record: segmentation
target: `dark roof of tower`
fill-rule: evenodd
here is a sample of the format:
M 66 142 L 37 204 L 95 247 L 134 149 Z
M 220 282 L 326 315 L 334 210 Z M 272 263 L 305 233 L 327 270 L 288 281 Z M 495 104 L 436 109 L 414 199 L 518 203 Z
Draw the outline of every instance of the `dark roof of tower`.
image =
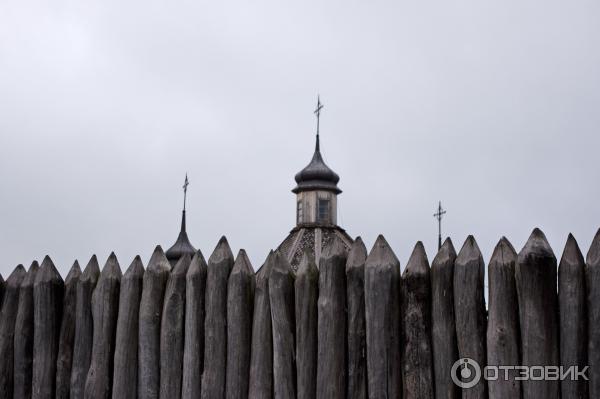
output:
M 295 178 L 297 185 L 291 192 L 298 193 L 303 191 L 319 189 L 331 191 L 337 194 L 343 192 L 336 186 L 340 179 L 339 175 L 326 165 L 320 151 L 319 136 L 317 133 L 315 151 L 311 161 L 306 167 L 296 174 Z
M 165 254 L 171 265 L 175 265 L 176 263 L 183 255 L 188 254 L 193 257 L 196 252 L 196 250 L 191 243 L 187 235 L 186 230 L 186 215 L 184 210 L 182 214 L 181 230 L 177 239 L 173 246 L 167 250 Z

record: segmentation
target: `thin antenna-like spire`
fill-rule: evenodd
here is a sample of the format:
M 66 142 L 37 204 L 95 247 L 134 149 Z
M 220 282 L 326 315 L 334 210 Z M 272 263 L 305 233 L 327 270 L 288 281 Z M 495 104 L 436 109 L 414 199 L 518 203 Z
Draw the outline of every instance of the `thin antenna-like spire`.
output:
M 188 177 L 186 172 L 186 175 L 183 187 L 184 193 L 184 198 L 182 216 L 181 231 L 184 232 L 186 231 L 186 207 L 187 189 L 189 182 Z
M 324 106 L 323 105 L 320 101 L 320 97 L 318 94 L 318 98 L 317 107 L 314 112 L 317 118 L 316 142 L 316 146 L 315 151 L 320 151 L 319 129 L 320 125 L 320 113 Z
M 186 172 L 185 181 L 183 187 L 184 192 L 184 196 L 183 211 L 187 210 L 186 209 L 186 204 L 187 188 L 189 184 L 189 182 L 188 177 Z
M 438 221 L 438 250 L 440 250 L 442 246 L 442 245 L 441 222 L 444 214 L 446 214 L 446 211 L 442 208 L 441 204 L 441 200 L 439 203 L 437 212 L 433 215 Z

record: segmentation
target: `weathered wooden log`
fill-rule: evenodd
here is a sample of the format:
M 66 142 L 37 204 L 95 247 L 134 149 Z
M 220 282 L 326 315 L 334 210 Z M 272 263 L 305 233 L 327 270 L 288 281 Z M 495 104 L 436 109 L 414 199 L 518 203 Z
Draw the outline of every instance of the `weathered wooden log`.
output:
M 154 251 L 144 275 L 143 282 L 142 296 L 140 301 L 139 318 L 138 353 L 138 399 L 158 399 L 160 387 L 160 334 L 164 294 L 171 267 L 161 247 L 157 246 Z
M 0 306 L 2 305 L 4 297 L 5 287 L 5 281 L 2 275 L 0 273 Z
M 19 296 L 18 310 L 15 323 L 14 348 L 14 399 L 30 399 L 32 391 L 32 373 L 33 351 L 34 329 L 33 286 L 39 267 L 38 262 L 33 261 L 20 287 Z
M 600 298 L 600 228 L 596 234 L 593 240 L 586 257 L 586 286 L 587 296 L 588 328 L 588 363 L 590 367 L 588 371 L 589 381 L 589 398 L 600 398 Z
M 122 278 L 119 296 L 119 307 L 116 331 L 116 340 L 113 373 L 113 380 L 112 399 L 135 399 L 137 395 L 138 351 L 138 339 L 139 309 L 142 292 L 144 269 L 140 256 L 136 256 Z
M 468 236 L 455 261 L 453 291 L 454 289 L 454 303 L 458 348 L 460 358 L 468 358 L 478 363 L 482 369 L 486 364 L 486 309 L 484 295 L 484 283 L 485 269 L 483 257 L 473 236 Z M 482 378 L 474 387 L 462 390 L 462 399 L 484 399 L 487 393 L 485 380 Z
M 248 399 L 273 399 L 273 342 L 271 312 L 269 292 L 269 280 L 273 265 L 274 254 L 271 250 L 266 260 L 256 275 L 256 283 L 254 307 L 250 371 L 250 382 Z
M 295 282 L 295 306 L 296 328 L 296 351 L 297 373 L 297 399 L 316 399 L 317 362 L 317 352 L 318 310 L 317 306 L 319 285 L 319 272 L 313 257 L 309 253 L 305 252 L 299 266 Z
M 515 277 L 515 267 L 517 256 L 516 252 L 511 244 L 506 238 L 502 237 L 495 248 L 488 267 L 489 295 L 487 341 L 487 360 L 489 365 L 496 366 L 504 366 L 519 365 L 520 344 L 519 331 L 518 304 Z M 516 380 L 517 374 L 509 371 L 508 379 L 502 377 L 496 380 L 488 381 L 489 399 L 521 398 L 521 388 L 520 381 Z
M 522 364 L 526 366 L 558 366 L 559 362 L 557 276 L 557 262 L 552 250 L 548 243 L 544 234 L 536 227 L 524 247 L 518 255 L 516 267 L 516 282 L 519 304 L 519 313 L 522 348 Z M 559 381 L 522 380 L 523 399 L 559 399 Z
M 346 395 L 346 277 L 346 269 L 347 255 L 346 250 L 341 240 L 336 237 L 320 258 L 319 275 L 318 324 L 318 352 L 317 375 L 317 399 L 343 399 Z
M 569 234 L 566 245 L 561 258 L 558 270 L 558 277 L 559 291 L 558 295 L 559 305 L 559 317 L 560 328 L 559 332 L 560 342 L 560 363 L 566 368 L 577 365 L 581 371 L 588 365 L 587 358 L 587 313 L 585 275 L 585 260 L 573 235 Z M 588 397 L 588 382 L 582 378 L 574 380 L 570 378 L 563 378 L 561 382 L 561 399 L 579 399 Z
M 66 277 L 65 282 L 65 291 L 63 301 L 63 313 L 60 331 L 58 353 L 56 376 L 56 399 L 69 399 L 70 395 L 70 383 L 72 367 L 75 330 L 76 302 L 77 285 L 81 276 L 81 270 L 78 261 L 76 260 Z
M 205 289 L 206 285 L 207 267 L 206 262 L 201 252 L 197 251 L 190 264 L 186 279 L 186 292 L 184 354 L 183 368 L 182 399 L 197 399 L 201 394 L 201 378 L 203 369 L 204 349 Z
M 365 262 L 365 307 L 367 347 L 368 382 L 368 398 L 373 399 L 401 398 L 402 391 L 400 356 L 400 263 L 384 237 L 380 235 L 377 239 Z
M 234 258 L 226 238 L 222 237 L 208 260 L 207 272 L 205 308 L 205 336 L 204 369 L 202 377 L 201 399 L 223 399 L 225 395 L 227 351 L 227 289 L 228 279 L 234 263 Z
M 403 349 L 402 359 L 404 399 L 434 399 L 433 360 L 431 338 L 431 285 L 429 264 L 423 244 L 419 241 L 416 245 L 408 262 L 402 277 L 402 309 Z
M 36 276 L 33 293 L 34 301 L 34 340 L 33 363 L 32 392 L 32 399 L 52 399 L 55 395 L 55 386 L 56 366 L 62 311 L 62 303 L 64 292 L 64 282 L 50 258 L 46 255 Z
M 348 255 L 346 271 L 347 315 L 347 362 L 348 366 L 347 383 L 347 399 L 367 399 L 367 393 L 366 337 L 365 304 L 364 283 L 365 265 L 367 254 L 367 250 L 361 238 L 356 237 Z
M 252 319 L 253 314 L 255 283 L 255 274 L 245 251 L 240 250 L 235 261 L 228 283 L 227 312 L 227 359 L 226 382 L 226 399 L 248 398 L 249 376 L 251 349 Z
M 4 298 L 0 315 L 0 398 L 13 398 L 14 364 L 14 346 L 15 324 L 19 303 L 19 295 L 20 287 L 26 275 L 23 265 L 18 265 L 7 279 L 5 286 Z
M 92 297 L 92 312 L 94 327 L 92 357 L 86 381 L 84 395 L 84 399 L 107 399 L 111 398 L 116 329 L 118 316 L 120 288 L 122 273 L 117 259 L 114 253 L 111 253 L 102 271 Z
M 186 286 L 186 277 L 191 260 L 190 254 L 184 254 L 177 262 L 170 274 L 166 287 L 162 315 L 160 347 L 160 399 L 177 399 L 181 397 L 183 362 Z
M 273 359 L 274 399 L 294 399 L 296 394 L 295 378 L 296 374 L 295 365 L 295 348 L 294 281 L 294 274 L 290 264 L 280 252 L 276 251 L 273 257 L 273 265 L 269 281 L 269 291 L 273 336 Z
M 432 262 L 431 269 L 432 299 L 432 338 L 433 360 L 435 384 L 434 389 L 436 399 L 457 399 L 461 394 L 456 384 L 452 381 L 451 374 L 452 365 L 458 360 L 458 351 L 454 307 L 454 291 L 453 287 L 454 275 L 454 265 L 456 257 L 456 253 L 451 240 L 447 238 Z
M 93 340 L 93 330 L 92 307 L 91 303 L 92 295 L 97 283 L 100 274 L 100 270 L 96 255 L 93 255 L 89 261 L 82 274 L 77 285 L 76 302 L 75 332 L 71 378 L 70 399 L 83 399 L 84 395 L 85 383 L 91 360 Z

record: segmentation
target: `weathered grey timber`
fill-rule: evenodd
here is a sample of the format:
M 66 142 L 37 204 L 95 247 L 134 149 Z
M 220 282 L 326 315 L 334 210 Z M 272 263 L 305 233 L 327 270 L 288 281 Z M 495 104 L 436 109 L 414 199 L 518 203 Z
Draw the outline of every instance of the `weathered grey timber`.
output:
M 537 227 L 532 233 L 524 247 L 518 255 L 516 269 L 516 283 L 519 302 L 519 310 L 522 350 L 522 364 L 526 366 L 555 366 L 559 364 L 557 277 L 557 264 L 556 259 L 543 233 Z M 528 380 L 522 382 L 523 399 L 559 399 L 559 381 L 538 381 Z
M 86 379 L 91 360 L 93 339 L 93 324 L 91 299 L 100 274 L 100 269 L 97 260 L 96 255 L 93 255 L 84 270 L 77 285 L 76 302 L 75 332 L 71 378 L 70 399 L 83 399 Z
M 122 277 L 119 296 L 119 307 L 116 331 L 116 339 L 113 372 L 113 380 L 112 399 L 135 399 L 137 395 L 138 351 L 138 339 L 139 309 L 142 292 L 144 269 L 140 256 L 136 256 Z
M 478 246 L 473 236 L 468 236 L 455 261 L 454 274 L 454 303 L 458 348 L 460 358 L 467 358 L 472 359 L 481 365 L 486 365 L 486 311 L 484 295 L 484 261 Z M 486 395 L 486 383 L 483 379 L 471 389 L 462 389 L 462 399 L 484 399 Z
M 248 394 L 251 350 L 252 319 L 253 315 L 255 284 L 255 274 L 245 251 L 241 249 L 237 256 L 228 281 L 227 312 L 227 343 L 226 394 L 226 398 L 230 399 L 247 398 Z
M 252 344 L 250 368 L 250 382 L 248 399 L 269 399 L 273 398 L 273 343 L 271 311 L 269 292 L 269 280 L 273 266 L 274 254 L 271 250 L 269 255 L 256 275 L 256 287 L 255 292 L 252 337 Z
M 297 399 L 316 399 L 317 360 L 317 337 L 318 315 L 317 307 L 319 283 L 319 271 L 312 255 L 305 253 L 299 265 L 295 283 L 295 306 L 296 328 L 296 351 L 297 373 Z
M 451 378 L 451 367 L 458 359 L 458 351 L 454 311 L 454 291 L 453 287 L 454 275 L 454 265 L 456 257 L 456 253 L 451 240 L 447 238 L 432 262 L 431 268 L 432 300 L 432 342 L 435 385 L 435 399 L 455 399 L 461 396 L 459 389 L 453 382 Z
M 92 312 L 94 329 L 92 355 L 90 366 L 86 381 L 84 395 L 84 399 L 107 399 L 111 398 L 115 341 L 119 304 L 120 286 L 122 275 L 121 269 L 115 254 L 111 253 L 102 271 L 92 297 Z
M 65 282 L 65 291 L 63 301 L 63 313 L 60 331 L 58 351 L 58 355 L 56 375 L 56 399 L 69 399 L 70 395 L 70 383 L 72 367 L 74 342 L 75 331 L 76 301 L 77 286 L 81 275 L 81 270 L 78 261 L 76 260 L 66 277 Z
M 365 262 L 365 307 L 367 347 L 368 382 L 368 398 L 373 399 L 401 398 L 402 392 L 400 357 L 400 263 L 384 237 L 380 235 L 377 239 Z
M 14 345 L 15 323 L 17 315 L 19 303 L 19 295 L 20 287 L 26 275 L 23 265 L 18 265 L 10 275 L 7 280 L 5 286 L 4 298 L 0 315 L 0 398 L 13 398 L 14 358 Z
M 19 296 L 18 310 L 15 323 L 15 331 L 19 333 L 14 334 L 14 399 L 30 399 L 32 390 L 32 373 L 33 351 L 34 329 L 33 290 L 33 286 L 39 266 L 35 260 L 31 265 L 20 287 Z
M 234 258 L 226 238 L 222 237 L 208 260 L 207 272 L 205 308 L 205 334 L 204 371 L 202 376 L 201 399 L 223 399 L 225 395 L 225 388 L 227 353 L 227 289 L 228 279 L 234 262 Z
M 564 367 L 577 366 L 582 370 L 588 365 L 587 358 L 587 311 L 585 281 L 585 260 L 573 235 L 569 234 L 559 265 L 558 274 L 559 291 L 558 295 L 559 303 L 560 329 L 559 333 L 560 341 L 560 362 Z M 582 378 L 575 380 L 567 378 L 561 380 L 561 399 L 579 399 L 588 397 L 588 382 Z
M 64 282 L 50 258 L 46 255 L 36 276 L 33 292 L 34 302 L 34 340 L 33 363 L 32 392 L 32 399 L 53 399 L 55 395 L 55 388 L 56 366 L 62 310 L 62 303 L 64 292 Z
M 140 302 L 138 348 L 138 399 L 158 399 L 160 386 L 160 336 L 163 302 L 166 284 L 170 271 L 170 265 L 161 247 L 157 246 L 154 251 L 144 275 L 143 282 L 142 296 Z
M 488 267 L 489 294 L 487 340 L 487 364 L 496 366 L 519 365 L 520 346 L 518 308 L 518 302 L 515 278 L 515 267 L 517 256 L 516 252 L 511 244 L 506 238 L 502 237 L 495 248 Z M 520 381 L 515 381 L 516 373 L 511 372 L 508 379 L 503 378 L 488 382 L 489 399 L 521 398 L 521 388 Z
M 2 275 L 0 273 L 0 306 L 1 306 L 3 301 L 5 288 L 5 281 Z
M 345 399 L 346 381 L 346 271 L 347 254 L 344 245 L 337 237 L 333 242 L 327 249 L 320 259 L 319 276 L 318 323 L 318 351 L 317 374 L 317 399 Z
M 404 342 L 402 346 L 403 350 L 402 360 L 403 384 L 403 399 L 434 399 L 433 360 L 431 338 L 431 291 L 430 268 L 423 244 L 419 241 L 414 248 L 402 277 L 402 324 Z
M 182 395 L 182 399 L 197 399 L 201 394 L 201 377 L 203 369 L 204 349 L 204 338 L 205 293 L 207 270 L 206 262 L 201 252 L 197 251 L 191 261 L 186 278 L 186 289 L 185 326 L 184 349 Z
M 594 238 L 586 257 L 586 280 L 587 300 L 588 322 L 588 363 L 590 367 L 588 372 L 589 380 L 589 392 L 590 398 L 596 398 L 600 397 L 600 327 L 600 294 L 600 228 Z
M 160 346 L 160 399 L 177 399 L 181 397 L 183 362 L 186 286 L 186 277 L 191 259 L 190 255 L 186 253 L 181 256 L 171 272 L 166 286 L 162 316 Z
M 276 251 L 273 257 L 273 265 L 269 282 L 269 293 L 271 309 L 273 336 L 273 367 L 274 389 L 274 399 L 295 399 L 296 392 L 295 379 L 296 375 L 295 362 L 295 350 L 294 281 L 294 274 L 290 264 L 280 252 Z
M 350 399 L 367 399 L 366 334 L 364 282 L 365 264 L 367 256 L 367 250 L 361 238 L 357 236 L 349 252 L 346 267 L 347 318 L 347 398 Z

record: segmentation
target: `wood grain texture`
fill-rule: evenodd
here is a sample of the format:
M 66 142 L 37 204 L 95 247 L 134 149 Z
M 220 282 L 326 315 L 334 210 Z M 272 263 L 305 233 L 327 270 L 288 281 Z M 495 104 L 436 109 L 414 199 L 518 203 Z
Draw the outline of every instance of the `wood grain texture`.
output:
M 431 332 L 431 291 L 430 268 L 423 244 L 419 240 L 412 253 L 402 276 L 402 318 L 403 344 L 402 359 L 403 399 L 434 399 L 433 362 Z
M 111 253 L 102 271 L 92 297 L 93 337 L 92 357 L 86 380 L 84 395 L 84 399 L 111 399 L 116 330 L 119 304 L 120 286 L 122 275 L 121 269 L 115 254 Z
M 46 255 L 36 276 L 33 292 L 34 302 L 34 339 L 33 362 L 32 393 L 32 399 L 51 399 L 55 397 L 55 388 L 56 366 L 58 351 L 58 345 L 62 313 L 62 303 L 64 292 L 64 282 L 50 258 Z
M 600 228 L 594 238 L 586 257 L 586 281 L 587 301 L 588 323 L 588 362 L 590 367 L 589 372 L 589 392 L 590 398 L 595 398 L 600 397 L 600 327 L 600 294 Z
M 227 343 L 226 390 L 226 399 L 248 398 L 249 380 L 251 349 L 252 321 L 253 313 L 255 286 L 255 273 L 245 251 L 241 249 L 237 256 L 228 282 L 227 303 Z
M 461 395 L 459 389 L 451 378 L 451 367 L 459 359 L 454 308 L 454 268 L 456 253 L 451 240 L 447 238 L 435 257 L 431 266 L 432 312 L 432 342 L 434 377 L 435 381 L 434 388 L 436 399 L 458 399 Z
M 33 291 L 33 286 L 39 267 L 37 261 L 33 261 L 20 287 L 19 296 L 18 309 L 15 324 L 15 329 L 18 333 L 14 335 L 14 382 L 13 399 L 30 399 L 32 392 L 32 374 L 33 352 L 34 328 Z
M 70 386 L 73 358 L 76 317 L 76 299 L 77 287 L 81 274 L 79 263 L 75 261 L 65 280 L 65 292 L 63 300 L 63 315 L 61 325 L 59 340 L 59 347 L 56 376 L 56 399 L 70 399 Z
M 346 280 L 346 269 L 347 255 L 344 245 L 337 237 L 333 241 L 320 258 L 319 273 L 318 326 L 317 395 L 317 399 L 343 399 L 346 395 Z
M 93 255 L 86 266 L 78 282 L 76 292 L 76 301 L 75 332 L 71 378 L 70 399 L 83 399 L 84 395 L 85 383 L 91 360 L 93 339 L 93 328 L 92 307 L 91 303 L 92 295 L 98 280 L 100 273 L 100 269 L 96 255 Z
M 497 366 L 520 365 L 520 336 L 518 310 L 518 301 L 515 277 L 515 269 L 517 254 L 510 242 L 504 237 L 497 243 L 488 266 L 489 296 L 487 338 L 487 356 L 489 365 Z M 516 380 L 517 372 L 509 372 L 509 379 L 501 378 L 495 381 L 488 381 L 489 399 L 521 398 L 521 382 Z
M 201 399 L 221 399 L 225 397 L 227 351 L 227 288 L 229 276 L 233 266 L 234 258 L 226 238 L 222 237 L 210 257 L 207 265 L 206 297 L 205 301 L 206 311 L 205 320 L 204 371 L 202 376 Z
M 122 278 L 119 296 L 119 308 L 117 322 L 115 352 L 113 370 L 113 380 L 112 399 L 135 399 L 137 395 L 138 357 L 138 340 L 139 310 L 143 284 L 144 268 L 140 257 L 136 256 Z
M 274 257 L 274 253 L 272 250 L 256 275 L 256 286 L 255 291 L 252 336 L 251 358 L 250 365 L 250 382 L 248 399 L 269 399 L 273 398 L 273 341 L 271 311 L 269 291 L 269 281 L 273 265 Z
M 484 284 L 485 268 L 483 258 L 478 246 L 473 236 L 468 236 L 455 261 L 454 274 L 454 304 L 459 357 L 472 359 L 483 368 L 486 364 L 486 339 L 487 319 L 484 295 Z M 462 399 L 483 399 L 487 397 L 487 385 L 483 379 L 472 388 L 462 390 Z
M 167 282 L 164 299 L 161 327 L 160 350 L 160 391 L 159 398 L 164 399 L 177 399 L 181 398 L 182 386 L 185 313 L 186 285 L 186 277 L 191 260 L 190 254 L 184 254 L 178 260 L 170 274 Z
M 295 399 L 296 391 L 295 346 L 294 285 L 294 274 L 288 260 L 277 250 L 273 258 L 273 265 L 269 281 L 269 290 L 273 335 L 273 365 L 274 399 Z
M 18 265 L 6 280 L 4 297 L 0 314 L 0 398 L 12 398 L 14 385 L 14 345 L 15 325 L 19 304 L 19 293 L 21 285 L 26 275 L 26 271 L 22 265 Z
M 317 374 L 317 340 L 318 312 L 317 307 L 319 284 L 319 271 L 312 256 L 305 252 L 299 266 L 295 282 L 295 306 L 296 328 L 296 351 L 297 373 L 297 399 L 316 399 Z
M 367 340 L 368 394 L 369 399 L 377 399 L 400 398 L 402 394 L 400 344 L 400 263 L 384 237 L 380 235 L 377 239 L 367 258 L 365 266 L 365 309 Z
M 559 361 L 557 277 L 557 261 L 544 235 L 537 227 L 532 233 L 524 247 L 518 254 L 516 269 L 516 283 L 519 302 L 519 312 L 522 349 L 522 364 L 526 366 L 559 366 Z M 540 381 L 528 380 L 522 382 L 523 399 L 558 399 L 560 395 L 559 381 Z
M 347 258 L 346 271 L 347 324 L 347 395 L 348 399 L 367 399 L 367 374 L 366 341 L 365 300 L 364 284 L 365 264 L 367 256 L 367 250 L 361 238 L 357 237 L 354 241 Z
M 138 399 L 158 399 L 160 387 L 160 336 L 163 302 L 167 281 L 170 271 L 170 265 L 161 247 L 157 246 L 154 251 L 143 278 L 142 296 L 140 301 L 139 318 L 138 353 Z
M 201 378 L 203 369 L 204 349 L 205 296 L 207 269 L 206 262 L 201 252 L 197 251 L 191 261 L 186 278 L 185 334 L 184 343 L 182 394 L 182 399 L 197 399 L 201 394 Z
M 559 312 L 560 362 L 564 367 L 578 366 L 581 370 L 588 365 L 587 352 L 588 337 L 585 271 L 585 260 L 573 235 L 569 234 L 560 262 L 558 271 L 559 293 Z M 579 399 L 588 397 L 588 382 L 583 379 L 574 380 L 567 378 L 561 380 L 561 399 Z

